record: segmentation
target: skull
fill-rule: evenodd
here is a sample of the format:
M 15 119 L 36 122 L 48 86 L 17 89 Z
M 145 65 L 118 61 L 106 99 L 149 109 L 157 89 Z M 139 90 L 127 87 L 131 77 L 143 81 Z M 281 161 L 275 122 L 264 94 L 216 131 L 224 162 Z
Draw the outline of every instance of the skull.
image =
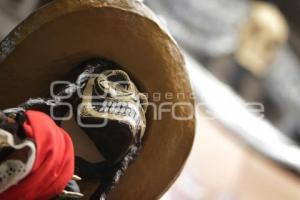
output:
M 241 31 L 241 39 L 240 44 L 238 50 L 236 54 L 236 58 L 239 64 L 244 67 L 257 76 L 261 76 L 266 72 L 267 68 L 271 63 L 277 51 L 282 44 L 287 41 L 288 35 L 288 27 L 287 23 L 282 15 L 278 9 L 274 6 L 268 3 L 257 2 L 253 4 L 249 19 Z
M 148 101 L 146 96 L 138 91 L 138 90 L 127 74 L 123 71 L 119 70 L 107 70 L 94 77 L 92 77 L 88 80 L 83 92 L 83 99 L 81 105 L 79 105 L 79 116 L 82 127 L 92 140 L 93 140 L 103 156 L 108 160 L 115 162 L 122 158 L 127 152 L 130 146 L 136 142 L 140 142 L 144 134 L 146 125 L 146 120 L 145 115 L 147 108 Z M 104 126 L 99 127 L 100 123 Z

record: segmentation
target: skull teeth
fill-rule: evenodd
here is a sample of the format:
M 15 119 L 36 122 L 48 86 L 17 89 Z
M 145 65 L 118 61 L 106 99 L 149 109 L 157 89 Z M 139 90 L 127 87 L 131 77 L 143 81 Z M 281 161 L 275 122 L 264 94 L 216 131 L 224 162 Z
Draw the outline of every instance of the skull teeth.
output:
M 108 103 L 109 102 L 105 101 L 103 103 L 103 107 L 106 107 Z
M 110 113 L 114 113 L 115 112 L 115 108 L 113 107 L 112 106 L 109 110 Z
M 129 107 L 129 103 L 127 102 L 119 102 L 119 103 L 111 101 L 104 101 L 101 106 L 100 105 L 98 111 L 104 113 L 108 113 L 122 115 L 128 116 L 135 121 L 138 121 L 139 119 L 139 115 L 137 115 L 135 110 Z
M 117 108 L 116 106 L 115 111 L 117 114 L 120 110 L 120 108 L 118 107 Z
M 125 108 L 121 108 L 120 112 L 121 114 L 125 114 L 125 110 L 126 112 Z

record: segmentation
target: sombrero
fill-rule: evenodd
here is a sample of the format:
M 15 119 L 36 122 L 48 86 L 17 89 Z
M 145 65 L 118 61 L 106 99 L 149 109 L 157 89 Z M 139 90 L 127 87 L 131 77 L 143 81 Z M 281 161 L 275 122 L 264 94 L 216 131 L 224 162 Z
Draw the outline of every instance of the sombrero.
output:
M 149 101 L 161 108 L 162 103 L 167 102 L 176 106 L 175 112 L 158 111 L 162 114 L 162 119 L 154 119 L 153 105 L 149 110 L 147 117 L 147 126 L 146 135 L 143 142 L 143 148 L 138 158 L 130 167 L 115 189 L 109 194 L 109 199 L 157 199 L 165 192 L 179 174 L 189 154 L 193 142 L 195 125 L 192 108 L 183 105 L 187 103 L 193 104 L 191 88 L 184 66 L 184 60 L 176 43 L 163 27 L 159 23 L 155 16 L 140 0 L 56 0 L 35 12 L 11 32 L 0 44 L 0 92 L 2 96 L 0 100 L 0 109 L 16 106 L 31 97 L 39 97 L 48 95 L 50 84 L 56 80 L 65 80 L 75 69 L 81 63 L 86 60 L 97 57 L 109 59 L 119 64 L 140 84 L 143 91 L 148 94 Z M 87 199 L 94 191 L 93 182 L 83 182 L 81 188 Z

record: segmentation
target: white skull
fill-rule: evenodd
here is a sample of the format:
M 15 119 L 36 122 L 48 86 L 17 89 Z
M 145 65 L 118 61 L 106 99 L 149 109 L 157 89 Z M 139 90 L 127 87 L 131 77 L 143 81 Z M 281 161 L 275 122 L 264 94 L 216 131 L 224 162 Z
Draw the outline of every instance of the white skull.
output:
M 94 142 L 97 140 L 98 149 L 102 149 L 102 154 L 105 150 L 107 158 L 113 154 L 111 160 L 114 160 L 124 154 L 132 142 L 141 140 L 144 134 L 146 126 L 146 119 L 145 115 L 148 103 L 147 98 L 144 94 L 140 93 L 135 85 L 124 71 L 118 70 L 106 70 L 97 76 L 89 79 L 84 89 L 82 102 L 79 108 L 80 119 L 88 121 L 86 129 L 87 128 L 92 125 L 97 125 L 97 119 L 101 120 L 105 120 L 109 122 L 111 127 L 100 129 L 89 129 L 88 131 L 93 138 Z M 112 142 L 110 145 L 108 142 L 103 142 L 103 140 L 108 140 Z M 90 124 L 91 120 L 90 119 L 94 120 L 95 124 Z M 105 136 L 101 140 L 101 134 Z M 126 140 L 123 145 L 122 140 Z M 117 153 L 110 153 L 114 151 Z M 116 134 L 120 134 L 117 137 Z M 122 137 L 127 135 L 127 137 Z
M 94 115 L 92 116 L 103 117 L 112 120 L 116 120 L 126 122 L 131 126 L 132 130 L 135 134 L 142 129 L 144 129 L 146 125 L 145 113 L 146 113 L 148 102 L 146 96 L 138 91 L 136 87 L 129 77 L 124 71 L 118 70 L 106 70 L 97 77 L 89 80 L 84 91 L 84 99 L 83 104 L 87 104 L 81 107 L 87 110 L 84 113 L 87 111 L 91 112 L 87 116 Z M 94 99 L 99 106 L 97 111 L 95 107 L 92 102 Z M 142 132 L 141 137 L 144 136 Z M 91 98 L 89 97 L 94 96 Z
M 259 2 L 253 3 L 253 4 L 249 19 L 241 31 L 241 39 L 239 47 L 236 56 L 237 60 L 240 65 L 244 67 L 257 76 L 261 76 L 263 75 L 274 58 L 275 54 L 281 45 L 287 40 L 288 36 L 288 26 L 286 21 L 284 17 L 280 12 L 274 5 L 267 3 Z

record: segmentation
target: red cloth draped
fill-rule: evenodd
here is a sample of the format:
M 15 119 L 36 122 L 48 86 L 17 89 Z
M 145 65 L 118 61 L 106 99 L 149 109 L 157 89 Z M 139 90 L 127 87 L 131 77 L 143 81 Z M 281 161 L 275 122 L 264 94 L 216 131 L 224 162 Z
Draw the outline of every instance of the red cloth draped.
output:
M 23 126 L 28 137 L 34 141 L 37 149 L 36 154 L 36 159 L 32 170 L 29 175 L 16 185 L 10 188 L 1 194 L 0 195 L 0 200 L 46 200 L 56 196 L 62 192 L 67 184 L 71 179 L 74 172 L 74 150 L 71 138 L 62 128 L 58 127 L 52 119 L 47 115 L 43 113 L 35 111 L 26 111 L 27 120 Z

